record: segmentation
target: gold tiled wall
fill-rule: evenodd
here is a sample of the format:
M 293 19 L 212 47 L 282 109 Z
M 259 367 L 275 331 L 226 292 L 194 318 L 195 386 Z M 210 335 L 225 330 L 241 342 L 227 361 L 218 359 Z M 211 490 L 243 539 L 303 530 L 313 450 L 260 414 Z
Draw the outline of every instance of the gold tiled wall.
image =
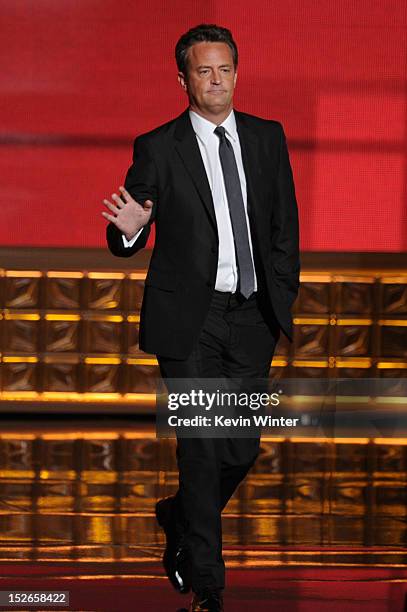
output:
M 388 272 L 361 275 L 350 272 L 346 274 L 328 274 L 304 273 L 301 277 L 300 293 L 294 308 L 295 318 L 295 342 L 293 347 L 291 364 L 297 376 L 314 376 L 371 377 L 402 377 L 406 375 L 407 360 L 407 274 L 392 274 Z
M 162 536 L 154 518 L 154 508 L 157 498 L 176 493 L 178 486 L 174 441 L 164 441 L 129 430 L 119 433 L 112 431 L 77 433 L 66 431 L 56 432 L 0 434 L 0 483 L 3 518 L 0 527 L 0 559 L 70 559 L 83 560 L 91 558 L 132 560 L 152 555 L 153 547 Z M 355 546 L 400 547 L 405 553 L 406 531 L 405 525 L 407 457 L 405 444 L 389 444 L 382 440 L 336 442 L 300 442 L 262 438 L 260 455 L 255 465 L 230 501 L 225 511 L 223 529 L 225 545 L 257 545 L 319 546 L 326 549 L 329 564 L 333 559 L 329 546 Z M 387 558 L 382 552 L 383 564 L 395 562 L 394 554 Z M 343 564 L 346 559 L 344 548 L 337 559 Z M 356 552 L 355 563 L 366 561 Z M 161 548 L 156 551 L 157 561 L 162 553 Z M 302 561 L 312 561 L 305 556 Z
M 154 391 L 156 378 L 158 374 L 155 358 L 138 351 L 138 329 L 145 271 L 107 271 L 19 270 L 3 269 L 0 273 L 1 324 L 1 397 L 6 400 L 16 398 L 31 400 L 62 399 L 66 401 L 96 398 L 111 401 L 148 401 Z M 387 270 L 361 274 L 357 272 L 329 273 L 315 271 L 302 273 L 300 293 L 294 307 L 294 343 L 290 344 L 282 335 L 273 360 L 273 373 L 285 369 L 284 375 L 304 377 L 404 377 L 407 373 L 407 274 Z

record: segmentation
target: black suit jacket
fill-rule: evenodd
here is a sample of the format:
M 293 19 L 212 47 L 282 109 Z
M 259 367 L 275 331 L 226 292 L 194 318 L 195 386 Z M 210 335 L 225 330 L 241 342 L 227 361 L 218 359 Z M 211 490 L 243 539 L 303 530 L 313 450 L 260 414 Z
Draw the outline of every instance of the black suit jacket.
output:
M 107 226 L 107 241 L 111 252 L 118 256 L 130 256 L 145 246 L 150 232 L 151 223 L 155 222 L 156 236 L 146 280 L 141 312 L 139 346 L 145 352 L 181 359 L 189 355 L 203 325 L 211 300 L 216 278 L 218 257 L 218 233 L 212 196 L 199 148 L 187 109 L 177 118 L 135 139 L 133 161 L 125 179 L 125 187 L 139 203 L 151 198 L 154 203 L 150 220 L 132 248 L 124 248 L 121 233 L 113 223 Z M 278 121 L 264 119 L 234 110 L 235 114 L 247 184 L 249 217 L 258 287 L 267 321 L 280 327 L 288 339 L 292 342 L 292 319 L 290 309 L 298 293 L 300 272 L 298 214 L 293 177 L 283 127 Z

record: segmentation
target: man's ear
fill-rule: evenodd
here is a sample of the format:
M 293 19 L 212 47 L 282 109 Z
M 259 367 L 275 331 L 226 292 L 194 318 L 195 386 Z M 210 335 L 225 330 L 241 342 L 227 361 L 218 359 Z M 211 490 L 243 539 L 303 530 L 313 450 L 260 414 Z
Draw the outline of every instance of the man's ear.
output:
M 184 91 L 187 91 L 187 83 L 186 78 L 183 72 L 178 72 L 178 81 Z
M 237 78 L 238 72 L 237 74 L 237 70 L 235 70 L 234 81 L 234 87 L 236 84 Z

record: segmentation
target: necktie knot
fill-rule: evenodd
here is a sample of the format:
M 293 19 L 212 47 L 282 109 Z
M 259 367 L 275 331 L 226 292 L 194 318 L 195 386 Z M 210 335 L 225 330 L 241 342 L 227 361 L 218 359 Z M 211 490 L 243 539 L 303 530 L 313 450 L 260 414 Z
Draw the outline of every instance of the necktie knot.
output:
M 214 131 L 214 132 L 221 140 L 225 138 L 226 129 L 222 126 L 217 126 Z

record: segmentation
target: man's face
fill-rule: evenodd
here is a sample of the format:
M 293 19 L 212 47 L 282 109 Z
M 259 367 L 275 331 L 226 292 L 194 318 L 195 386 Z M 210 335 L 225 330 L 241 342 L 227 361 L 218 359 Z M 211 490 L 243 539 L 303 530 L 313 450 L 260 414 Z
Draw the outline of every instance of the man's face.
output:
M 230 48 L 226 43 L 218 42 L 199 42 L 189 48 L 187 56 L 187 74 L 179 73 L 178 79 L 182 87 L 188 94 L 191 106 L 206 114 L 216 115 L 232 107 L 233 94 L 237 77 L 237 72 L 234 68 L 232 52 Z

